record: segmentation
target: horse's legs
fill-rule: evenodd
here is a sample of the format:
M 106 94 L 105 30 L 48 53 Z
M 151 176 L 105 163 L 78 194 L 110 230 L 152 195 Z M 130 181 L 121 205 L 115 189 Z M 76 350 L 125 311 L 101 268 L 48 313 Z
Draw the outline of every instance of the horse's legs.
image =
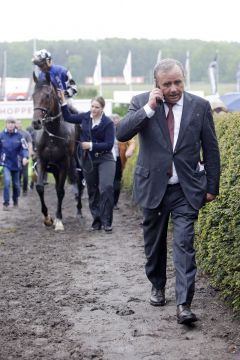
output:
M 62 220 L 62 202 L 65 195 L 64 184 L 65 184 L 66 176 L 59 175 L 61 176 L 57 177 L 59 176 L 55 177 L 56 183 L 55 187 L 57 195 L 58 202 L 57 203 L 56 218 Z
M 53 173 L 55 180 L 55 186 L 57 197 L 57 203 L 56 218 L 54 222 L 55 226 L 55 230 L 64 230 L 64 227 L 62 221 L 62 202 L 65 195 L 65 191 L 64 187 L 66 179 L 67 174 L 65 169 L 67 168 L 63 166 L 62 170 L 61 168 L 57 173 L 57 171 Z
M 50 226 L 53 224 L 53 220 L 52 219 L 48 214 L 48 209 L 45 203 L 44 196 L 44 186 L 43 181 L 45 173 L 40 165 L 38 168 L 38 172 L 36 188 L 38 194 L 40 199 L 41 205 L 41 212 L 43 213 L 44 217 L 44 223 L 46 226 Z

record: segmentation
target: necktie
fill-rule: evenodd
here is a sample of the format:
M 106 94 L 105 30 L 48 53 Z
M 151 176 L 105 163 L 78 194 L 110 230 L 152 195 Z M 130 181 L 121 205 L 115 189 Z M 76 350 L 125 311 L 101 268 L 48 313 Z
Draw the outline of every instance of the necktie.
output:
M 174 105 L 175 104 L 167 103 L 166 103 L 169 109 L 169 111 L 167 117 L 167 122 L 170 138 L 172 145 L 174 141 L 174 116 L 172 108 Z
M 175 104 L 167 103 L 166 103 L 169 109 L 169 111 L 167 117 L 167 122 L 169 133 L 170 139 L 173 146 L 174 138 L 174 116 L 172 108 L 174 105 Z M 169 177 L 171 177 L 173 172 L 172 169 L 172 164 L 168 172 Z

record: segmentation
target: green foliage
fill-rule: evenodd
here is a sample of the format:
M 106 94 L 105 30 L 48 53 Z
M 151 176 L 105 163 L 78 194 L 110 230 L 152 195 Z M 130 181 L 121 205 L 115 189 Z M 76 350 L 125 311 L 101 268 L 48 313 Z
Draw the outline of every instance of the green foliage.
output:
M 98 90 L 95 88 L 91 87 L 81 86 L 82 87 L 78 87 L 78 92 L 77 97 L 81 99 L 91 99 L 98 95 Z
M 138 138 L 136 135 L 135 139 L 136 143 L 136 147 L 133 156 L 127 160 L 125 168 L 123 174 L 122 185 L 124 190 L 130 193 L 132 192 L 133 180 L 133 179 L 135 168 L 139 147 Z
M 216 116 L 215 121 L 221 155 L 221 175 L 220 194 L 216 201 L 208 204 L 200 211 L 198 223 L 196 229 L 196 244 L 199 266 L 209 274 L 212 284 L 220 290 L 224 298 L 233 308 L 238 314 L 240 311 L 240 243 L 240 203 L 239 199 L 240 195 L 240 115 L 236 113 L 222 116 Z
M 37 40 L 37 49 L 46 48 L 52 53 L 53 60 L 56 64 L 60 64 L 70 69 L 74 79 L 79 84 L 85 83 L 85 78 L 93 75 L 98 51 L 101 50 L 102 56 L 102 76 L 121 76 L 128 52 L 131 48 L 132 54 L 132 62 L 133 76 L 144 76 L 145 80 L 145 84 L 153 84 L 153 68 L 156 62 L 159 50 L 162 50 L 162 57 L 173 57 L 179 60 L 184 64 L 186 57 L 186 51 L 190 51 L 191 71 L 191 82 L 208 82 L 208 64 L 212 61 L 217 49 L 219 56 L 219 83 L 234 83 L 240 55 L 240 50 L 239 43 L 229 42 L 210 42 L 198 40 L 184 40 L 170 39 L 166 40 L 126 39 L 109 38 L 101 40 L 87 40 L 49 41 Z M 8 68 L 8 77 L 27 77 L 31 76 L 33 70 L 31 61 L 33 53 L 33 41 L 26 41 L 24 42 L 13 42 L 9 43 L 5 42 L 0 43 L 0 69 L 3 65 L 3 51 L 7 50 Z
M 120 104 L 122 105 L 113 106 L 112 113 L 118 114 L 121 117 L 125 116 L 128 110 L 128 106 L 130 105 L 127 104 Z

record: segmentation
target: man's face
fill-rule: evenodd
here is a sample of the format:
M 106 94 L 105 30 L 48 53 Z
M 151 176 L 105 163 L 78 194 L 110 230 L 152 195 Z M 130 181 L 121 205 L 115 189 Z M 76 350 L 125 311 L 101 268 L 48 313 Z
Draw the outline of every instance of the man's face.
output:
M 8 132 L 12 133 L 14 131 L 15 127 L 15 122 L 9 121 L 7 121 L 6 126 L 6 127 L 8 131 Z
M 173 104 L 177 103 L 182 96 L 182 94 L 184 90 L 184 76 L 181 69 L 180 70 L 179 66 L 175 65 L 172 69 L 166 72 L 160 71 L 157 73 L 156 78 L 156 82 L 158 87 L 162 90 L 165 101 Z
M 22 124 L 20 120 L 17 120 L 16 123 L 16 127 L 17 129 L 21 129 L 22 128 Z

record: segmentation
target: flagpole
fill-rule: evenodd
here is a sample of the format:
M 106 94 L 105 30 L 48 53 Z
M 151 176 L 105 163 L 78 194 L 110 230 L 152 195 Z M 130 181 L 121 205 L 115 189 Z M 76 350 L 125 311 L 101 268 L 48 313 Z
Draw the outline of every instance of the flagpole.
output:
M 4 101 L 7 101 L 6 86 L 7 70 L 7 52 L 8 51 L 4 50 L 3 55 L 3 66 L 2 83 L 2 97 Z
M 124 66 L 123 73 L 124 79 L 126 84 L 129 85 L 129 91 L 132 91 L 132 56 L 131 51 L 129 51 L 126 62 Z
M 101 52 L 99 49 L 99 94 L 101 97 L 103 93 L 102 88 L 102 63 L 101 56 Z
M 239 63 L 238 68 L 236 75 L 236 91 L 239 92 L 240 92 L 240 65 Z
M 157 63 L 155 64 L 158 64 L 162 59 L 162 52 L 160 49 L 158 52 L 157 59 Z
M 103 93 L 102 88 L 102 83 L 100 83 L 99 86 L 99 94 L 101 97 Z
M 97 59 L 94 71 L 93 78 L 93 82 L 95 86 L 99 86 L 99 95 L 102 96 L 102 74 L 101 57 L 101 51 L 99 50 L 98 52 Z
M 190 53 L 188 50 L 186 53 L 185 69 L 186 87 L 186 90 L 190 90 Z
M 212 88 L 212 94 L 214 95 L 218 95 L 218 70 L 219 72 L 218 65 L 218 51 L 216 51 L 215 57 L 213 61 L 210 62 L 208 69 L 209 76 L 211 88 Z
M 37 50 L 37 41 L 34 37 L 33 42 L 33 55 Z M 33 65 L 33 70 L 35 73 L 37 77 L 39 74 L 39 69 L 37 65 Z

